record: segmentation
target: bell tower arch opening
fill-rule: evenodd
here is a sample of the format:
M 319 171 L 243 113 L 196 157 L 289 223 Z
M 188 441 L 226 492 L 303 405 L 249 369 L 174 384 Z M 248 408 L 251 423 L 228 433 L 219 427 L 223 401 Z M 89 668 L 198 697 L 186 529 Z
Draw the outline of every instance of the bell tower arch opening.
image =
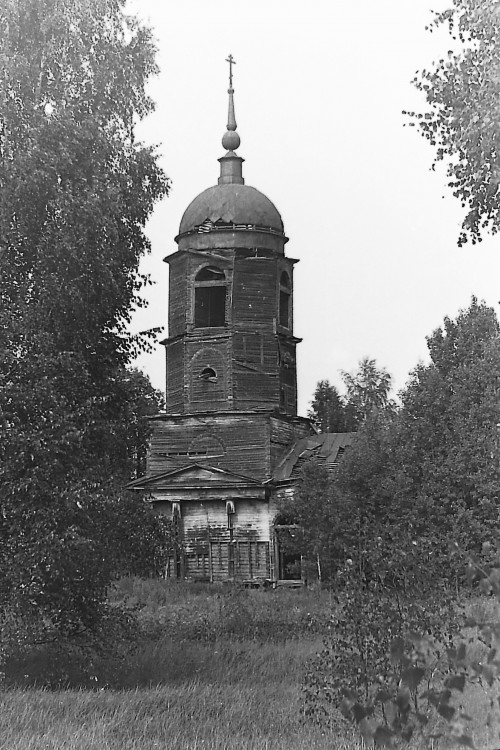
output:
M 213 266 L 205 266 L 198 273 L 195 278 L 194 287 L 194 324 L 195 328 L 223 327 L 226 323 L 226 308 L 227 284 L 224 271 L 217 267 Z
M 291 327 L 291 299 L 292 295 L 291 282 L 290 278 L 287 272 L 283 271 L 280 277 L 279 300 L 279 325 L 290 330 Z

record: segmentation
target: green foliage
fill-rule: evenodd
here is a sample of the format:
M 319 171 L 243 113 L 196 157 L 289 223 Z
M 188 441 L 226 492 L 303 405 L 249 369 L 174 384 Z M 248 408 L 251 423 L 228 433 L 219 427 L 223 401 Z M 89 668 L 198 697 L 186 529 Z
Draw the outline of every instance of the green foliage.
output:
M 132 337 L 127 328 L 133 308 L 144 304 L 139 292 L 148 280 L 138 275 L 138 263 L 149 247 L 143 227 L 156 201 L 167 193 L 168 182 L 152 149 L 134 141 L 134 124 L 153 108 L 144 86 L 156 69 L 151 33 L 123 13 L 124 0 L 17 0 L 0 0 L 0 197 L 0 491 L 3 499 L 0 520 L 0 601 L 6 625 L 19 646 L 58 634 L 66 636 L 97 629 L 105 612 L 103 604 L 108 583 L 118 572 L 157 567 L 154 549 L 146 558 L 147 535 L 155 538 L 158 555 L 165 544 L 164 533 L 147 514 L 140 501 L 123 497 L 120 486 L 143 470 L 148 427 L 145 416 L 162 403 L 145 377 L 125 366 L 148 339 Z M 141 522 L 146 536 L 140 540 Z
M 365 357 L 359 363 L 358 370 L 354 373 L 342 372 L 342 376 L 346 389 L 346 407 L 354 412 L 355 418 L 357 423 L 363 422 L 375 410 L 381 411 L 394 407 L 389 398 L 391 386 L 391 375 L 383 368 L 378 368 L 375 360 Z
M 136 368 L 127 368 L 117 371 L 113 383 L 111 397 L 107 404 L 109 420 L 113 421 L 113 415 L 120 414 L 120 420 L 119 425 L 115 425 L 115 431 L 117 446 L 116 458 L 114 462 L 114 472 L 121 463 L 128 478 L 138 478 L 146 474 L 146 458 L 151 432 L 151 424 L 148 418 L 164 409 L 164 398 L 161 392 L 153 388 L 147 376 Z M 109 434 L 107 438 L 109 446 Z
M 391 475 L 388 480 L 408 521 L 416 534 L 428 533 L 429 526 L 444 538 L 442 544 L 446 547 L 446 534 L 459 544 L 461 549 L 479 551 L 483 542 L 492 540 L 497 534 L 498 489 L 497 485 L 500 408 L 498 401 L 498 374 L 500 370 L 500 341 L 498 324 L 493 310 L 473 299 L 469 308 L 458 315 L 456 321 L 449 320 L 428 339 L 431 363 L 416 369 L 406 390 L 402 395 L 402 407 L 391 451 Z
M 391 385 L 391 375 L 383 368 L 378 368 L 375 360 L 365 357 L 359 363 L 357 372 L 351 373 L 341 371 L 342 378 L 346 387 L 346 395 L 340 395 L 337 389 L 326 380 L 322 380 L 317 383 L 310 409 L 308 415 L 314 422 L 321 433 L 328 432 L 352 432 L 365 421 L 373 410 L 392 412 L 395 407 L 389 396 Z
M 351 558 L 359 546 L 359 527 L 369 524 L 378 526 L 382 524 L 383 515 L 392 501 L 385 487 L 389 446 L 392 424 L 387 414 L 374 410 L 358 431 L 354 442 L 345 453 L 336 472 L 332 473 L 320 462 L 311 459 L 302 468 L 300 480 L 292 498 L 283 503 L 279 516 L 281 523 L 292 523 L 298 526 L 290 540 L 279 537 L 282 546 L 303 555 L 308 579 L 319 578 L 324 581 L 334 581 L 339 568 L 343 567 L 346 559 Z
M 355 422 L 351 410 L 347 409 L 335 386 L 331 385 L 328 380 L 321 380 L 317 384 L 308 414 L 309 418 L 311 418 L 321 433 L 348 432 L 355 429 Z
M 21 649 L 13 652 L 5 667 L 7 687 L 42 685 L 48 686 L 134 688 L 155 684 L 163 684 L 200 677 L 215 681 L 221 669 L 212 655 L 206 664 L 205 646 L 209 645 L 212 651 L 220 654 L 229 643 L 233 645 L 230 658 L 237 661 L 237 653 L 253 647 L 257 655 L 260 647 L 279 650 L 287 641 L 293 641 L 297 650 L 310 656 L 318 644 L 330 611 L 329 594 L 316 591 L 300 590 L 249 590 L 228 583 L 215 585 L 151 578 L 126 577 L 115 582 L 109 592 L 109 605 L 101 622 L 92 634 L 68 638 L 46 639 L 28 652 Z M 226 677 L 227 664 L 222 666 L 221 680 Z M 202 653 L 202 663 L 196 663 Z
M 124 609 L 119 607 L 107 607 L 96 625 L 91 631 L 69 637 L 45 633 L 43 642 L 32 644 L 29 649 L 21 648 L 11 648 L 4 665 L 4 677 L 6 685 L 41 686 L 47 688 L 60 690 L 66 688 L 101 688 L 112 683 L 126 668 L 126 664 L 138 647 L 141 632 L 135 617 Z
M 348 554 L 346 548 L 352 535 L 352 509 L 343 499 L 332 476 L 323 464 L 311 459 L 302 468 L 300 481 L 292 498 L 286 501 L 280 511 L 279 519 L 281 523 L 294 523 L 297 527 L 288 531 L 284 529 L 280 534 L 280 544 L 284 550 L 300 553 L 303 557 L 304 572 L 309 580 L 331 581 L 335 576 L 338 566 L 342 564 Z
M 449 566 L 450 580 L 459 573 L 464 560 L 450 559 L 448 544 L 450 536 L 465 551 L 480 550 L 483 542 L 492 540 L 497 532 L 497 463 L 500 416 L 500 407 L 497 400 L 500 345 L 498 324 L 493 310 L 473 299 L 469 308 L 461 312 L 455 321 L 449 320 L 428 339 L 432 363 L 417 367 L 405 391 L 401 393 L 402 406 L 395 414 L 389 411 L 374 413 L 357 433 L 356 439 L 341 463 L 336 483 L 340 494 L 361 517 L 371 518 L 383 527 L 399 529 L 404 538 L 408 537 L 419 543 L 432 543 L 435 567 Z
M 296 638 L 280 642 L 248 638 L 236 641 L 225 637 L 215 643 L 187 640 L 180 631 L 166 632 L 155 643 L 145 642 L 125 660 L 119 681 L 112 680 L 111 685 L 119 685 L 123 689 L 105 690 L 100 680 L 93 690 L 70 690 L 10 689 L 3 692 L 0 731 L 4 745 L 11 750 L 25 750 L 29 747 L 72 750 L 157 750 L 164 747 L 170 750 L 225 750 L 236 747 L 240 750 L 300 750 L 308 746 L 317 750 L 362 750 L 349 727 L 342 735 L 302 722 L 300 708 L 300 683 L 305 662 L 317 646 L 316 640 Z M 215 598 L 215 593 L 206 588 L 200 605 L 208 598 Z M 302 597 L 297 595 L 294 603 L 302 607 Z
M 80 750 L 100 747 L 153 750 L 156 745 L 182 749 L 201 746 L 217 750 L 229 747 L 292 749 L 305 748 L 351 750 L 371 745 L 370 728 L 378 739 L 397 741 L 389 727 L 372 727 L 377 717 L 367 716 L 362 726 L 368 741 L 364 744 L 354 725 L 345 724 L 331 728 L 305 720 L 301 707 L 301 683 L 308 660 L 321 648 L 321 637 L 306 625 L 310 615 L 323 628 L 336 608 L 329 590 L 238 591 L 259 632 L 248 628 L 242 637 L 237 633 L 243 619 L 236 617 L 229 628 L 224 621 L 226 606 L 231 607 L 232 587 L 174 581 L 125 579 L 113 586 L 112 605 L 128 606 L 140 623 L 152 621 L 161 626 L 153 639 L 139 632 L 137 642 L 126 652 L 125 632 L 119 627 L 119 653 L 111 658 L 105 653 L 95 653 L 87 669 L 75 652 L 64 665 L 59 650 L 46 650 L 59 662 L 52 667 L 52 684 L 57 685 L 56 668 L 67 675 L 67 684 L 91 685 L 92 689 L 44 691 L 33 687 L 33 678 L 51 672 L 41 648 L 30 661 L 19 662 L 17 675 L 10 671 L 9 689 L 3 691 L 0 733 L 9 750 L 24 750 L 29 746 Z M 458 665 L 450 676 L 448 686 L 458 710 L 461 701 L 475 720 L 466 725 L 473 728 L 477 747 L 498 747 L 493 734 L 486 729 L 486 714 L 480 710 L 487 692 L 478 683 L 460 693 L 462 682 Z M 405 643 L 397 639 L 391 652 L 391 670 L 401 676 L 398 706 L 408 706 L 408 690 L 426 691 L 426 682 L 418 666 L 399 664 L 413 648 L 423 651 L 424 642 L 411 635 Z M 492 597 L 477 598 L 466 607 L 481 622 L 493 621 Z M 481 662 L 489 679 L 486 645 L 475 642 L 465 644 L 468 662 Z M 440 732 L 446 720 L 440 716 L 438 725 L 431 718 L 425 729 L 427 735 Z M 388 698 L 385 704 L 387 719 L 392 722 L 395 717 Z M 214 639 L 205 636 L 213 626 L 220 634 Z M 349 697 L 342 706 L 346 712 L 355 705 Z M 448 663 L 448 652 L 441 653 L 440 665 Z M 362 722 L 363 705 L 354 710 Z M 457 642 L 455 658 L 464 656 Z M 427 746 L 414 740 L 410 747 Z M 207 623 L 205 634 L 201 628 L 202 621 Z M 446 711 L 444 693 L 441 710 Z M 15 689 L 20 684 L 31 689 Z
M 446 161 L 448 184 L 467 212 L 463 222 L 458 244 L 462 246 L 469 238 L 474 244 L 482 239 L 485 228 L 496 234 L 500 224 L 500 170 L 498 158 L 500 147 L 500 134 L 498 112 L 498 101 L 500 90 L 500 16 L 498 0 L 453 0 L 450 8 L 442 12 L 437 12 L 430 26 L 431 31 L 443 26 L 450 32 L 450 48 L 431 69 L 419 72 L 414 80 L 416 87 L 425 94 L 429 109 L 423 113 L 408 113 L 423 135 L 436 150 L 435 162 Z
M 322 723 L 338 724 L 340 710 L 348 718 L 356 720 L 366 738 L 367 717 L 374 720 L 374 726 L 386 727 L 387 702 L 397 699 L 397 687 L 402 677 L 402 671 L 395 669 L 391 646 L 396 640 L 406 643 L 411 632 L 423 632 L 433 637 L 433 651 L 420 678 L 428 681 L 442 668 L 441 657 L 452 644 L 452 638 L 457 626 L 457 619 L 453 604 L 453 592 L 433 569 L 433 580 L 429 581 L 429 566 L 425 566 L 426 556 L 432 555 L 432 544 L 423 549 L 408 538 L 402 539 L 400 534 L 365 523 L 364 527 L 358 526 L 358 547 L 352 549 L 352 557 L 347 558 L 343 568 L 338 571 L 335 589 L 336 604 L 323 650 L 313 662 L 306 676 L 305 691 L 307 715 Z M 418 695 L 413 695 L 414 700 L 418 706 Z M 377 536 L 377 531 L 386 536 Z
M 436 721 L 450 721 L 453 738 L 459 743 L 470 744 L 466 718 L 450 702 L 455 692 L 471 681 L 454 657 L 458 612 L 452 601 L 465 588 L 472 569 L 484 592 L 498 593 L 498 572 L 492 551 L 498 538 L 498 461 L 500 410 L 498 391 L 500 344 L 499 326 L 493 310 L 475 300 L 453 320 L 449 319 L 427 339 L 432 362 L 417 367 L 405 391 L 401 394 L 402 406 L 397 412 L 372 410 L 343 460 L 325 502 L 326 509 L 335 499 L 336 511 L 331 514 L 337 552 L 335 587 L 339 609 L 323 651 L 308 679 L 309 712 L 332 717 L 331 706 L 343 707 L 344 713 L 358 724 L 366 740 L 385 745 L 438 731 Z M 316 528 L 319 542 L 327 536 L 324 517 Z M 486 629 L 488 647 L 495 631 L 491 622 Z M 484 678 L 487 683 L 494 674 L 494 668 L 487 666 Z M 312 524 L 316 523 L 314 516 L 315 499 L 312 492 Z M 314 482 L 310 478 L 304 486 L 305 495 Z M 491 650 L 488 665 L 496 660 Z M 313 526 L 307 532 L 314 537 Z
M 375 702 L 371 696 L 360 701 L 351 692 L 343 704 L 344 714 L 357 723 L 366 741 L 381 739 L 380 744 L 391 748 L 417 737 L 431 737 L 435 740 L 446 737 L 459 746 L 474 748 L 475 744 L 470 728 L 474 717 L 463 708 L 463 693 L 479 685 L 488 725 L 495 724 L 494 717 L 498 715 L 497 689 L 500 679 L 500 664 L 497 657 L 500 644 L 500 627 L 497 608 L 493 616 L 486 614 L 466 617 L 461 631 L 445 649 L 431 629 L 408 632 L 405 638 L 397 637 L 391 641 L 388 650 L 392 667 L 384 690 L 374 696 L 385 704 L 382 716 L 376 714 Z M 497 549 L 486 543 L 482 556 L 470 555 L 466 574 L 469 584 L 500 602 L 500 557 Z M 481 653 L 477 654 L 477 643 L 481 644 Z M 441 663 L 437 669 L 436 659 Z M 485 557 L 491 561 L 485 563 Z

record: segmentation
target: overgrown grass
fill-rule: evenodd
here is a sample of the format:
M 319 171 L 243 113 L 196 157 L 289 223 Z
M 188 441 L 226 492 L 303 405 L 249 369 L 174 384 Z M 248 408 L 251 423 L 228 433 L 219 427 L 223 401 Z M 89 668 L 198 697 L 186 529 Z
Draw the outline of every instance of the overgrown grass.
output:
M 0 749 L 5 750 L 130 750 L 151 750 L 156 747 L 171 750 L 223 750 L 235 748 L 258 750 L 273 748 L 280 750 L 355 748 L 360 747 L 354 738 L 325 734 L 320 729 L 301 725 L 297 715 L 297 696 L 294 686 L 277 686 L 276 682 L 225 686 L 192 681 L 182 685 L 122 692 L 76 692 L 50 693 L 42 691 L 8 692 L 2 697 L 0 709 Z
M 121 658 L 96 660 L 88 669 L 93 689 L 48 690 L 39 687 L 49 656 L 41 649 L 35 669 L 29 661 L 17 664 L 17 675 L 11 674 L 11 686 L 0 695 L 0 750 L 149 750 L 157 747 L 172 750 L 280 749 L 355 750 L 362 748 L 356 734 L 345 724 L 332 731 L 306 722 L 303 715 L 303 677 L 308 663 L 321 649 L 323 636 L 333 605 L 328 592 L 300 590 L 246 591 L 231 587 L 128 579 L 120 582 L 110 593 L 110 601 L 134 611 L 142 627 L 141 641 L 122 653 Z M 474 718 L 477 747 L 492 748 L 496 731 L 487 727 L 488 690 L 478 687 L 470 690 L 463 696 L 464 707 Z M 477 601 L 473 605 L 476 614 L 492 615 L 491 604 Z M 471 634 L 472 646 L 477 656 L 482 652 Z
M 104 690 L 98 688 L 104 676 L 96 675 L 96 689 L 55 691 L 13 688 L 4 693 L 0 710 L 0 750 L 104 750 L 147 750 L 151 748 L 220 750 L 227 748 L 293 750 L 305 748 L 359 748 L 355 735 L 347 730 L 340 735 L 302 721 L 302 676 L 307 662 L 321 647 L 320 630 L 330 615 L 330 595 L 311 591 L 244 591 L 228 586 L 214 587 L 192 584 L 173 585 L 160 581 L 130 580 L 122 581 L 111 593 L 110 599 L 135 611 L 143 628 L 143 642 L 122 661 Z
M 146 581 L 134 578 L 120 580 L 111 593 L 110 598 L 112 602 L 123 605 L 137 612 L 141 621 L 146 628 L 174 629 L 184 638 L 212 638 L 224 634 L 233 637 L 250 637 L 283 640 L 313 633 L 324 632 L 324 625 L 328 622 L 333 606 L 331 594 L 327 591 L 302 589 L 258 590 L 242 589 L 231 584 L 210 586 L 206 584 L 152 580 Z

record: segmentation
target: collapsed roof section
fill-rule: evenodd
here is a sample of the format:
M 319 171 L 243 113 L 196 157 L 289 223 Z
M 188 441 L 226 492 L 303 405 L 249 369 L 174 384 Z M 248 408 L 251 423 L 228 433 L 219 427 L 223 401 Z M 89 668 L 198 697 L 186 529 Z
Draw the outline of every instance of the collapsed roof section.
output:
M 353 442 L 356 432 L 348 433 L 326 433 L 302 438 L 297 441 L 275 469 L 272 481 L 279 482 L 297 478 L 303 465 L 309 460 L 314 458 L 323 463 L 328 470 L 332 471 L 336 469 L 345 451 Z

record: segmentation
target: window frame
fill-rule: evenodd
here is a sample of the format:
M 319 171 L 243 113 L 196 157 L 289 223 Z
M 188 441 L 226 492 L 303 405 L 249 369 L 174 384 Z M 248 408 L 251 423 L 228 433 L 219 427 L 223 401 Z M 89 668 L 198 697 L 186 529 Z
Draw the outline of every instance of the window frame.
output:
M 278 297 L 278 323 L 281 327 L 291 331 L 292 329 L 292 281 L 288 270 L 282 270 L 279 280 Z M 286 324 L 284 323 L 284 319 L 286 319 Z M 286 303 L 286 311 L 284 308 Z
M 228 293 L 228 281 L 225 271 L 217 266 L 205 265 L 198 269 L 193 281 L 193 325 L 195 329 L 221 328 L 227 325 L 228 313 L 227 307 Z M 209 271 L 214 274 L 212 279 L 209 275 Z

